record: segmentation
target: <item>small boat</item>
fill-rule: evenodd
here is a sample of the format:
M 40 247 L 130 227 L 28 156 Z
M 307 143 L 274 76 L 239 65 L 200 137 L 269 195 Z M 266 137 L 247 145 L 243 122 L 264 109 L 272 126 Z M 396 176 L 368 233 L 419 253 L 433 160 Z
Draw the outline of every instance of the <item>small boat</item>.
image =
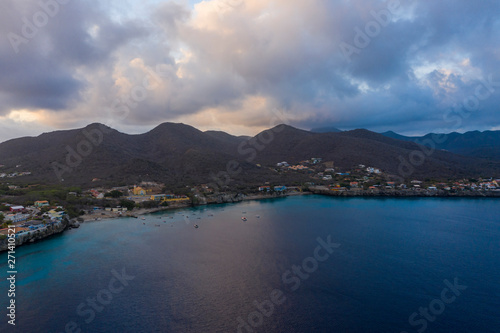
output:
M 247 218 L 246 217 L 242 217 L 243 222 L 244 221 L 247 221 Z
M 145 223 L 142 224 L 145 225 Z
M 195 223 L 194 228 L 198 228 L 200 227 L 196 224 Z
M 155 224 L 156 227 L 160 227 L 160 225 L 159 224 Z
M 145 218 L 143 217 L 140 219 L 145 220 Z
M 260 216 L 258 215 L 256 215 L 256 218 L 260 218 Z

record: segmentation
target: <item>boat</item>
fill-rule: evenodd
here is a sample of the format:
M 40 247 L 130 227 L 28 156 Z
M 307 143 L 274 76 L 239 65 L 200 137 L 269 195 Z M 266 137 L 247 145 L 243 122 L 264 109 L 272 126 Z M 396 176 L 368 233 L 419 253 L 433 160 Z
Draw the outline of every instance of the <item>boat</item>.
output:
M 140 219 L 145 220 L 145 218 L 143 217 Z
M 256 218 L 260 218 L 260 216 L 258 215 L 256 215 Z
M 246 217 L 242 217 L 243 222 L 244 221 L 247 221 L 247 218 Z
M 198 228 L 200 227 L 196 224 L 195 223 L 194 228 Z

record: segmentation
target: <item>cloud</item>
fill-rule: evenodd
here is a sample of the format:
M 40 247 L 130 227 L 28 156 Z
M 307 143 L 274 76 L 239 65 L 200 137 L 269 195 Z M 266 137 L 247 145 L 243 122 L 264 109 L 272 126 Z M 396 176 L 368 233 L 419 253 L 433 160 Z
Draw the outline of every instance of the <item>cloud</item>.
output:
M 37 0 L 5 0 L 0 8 L 0 61 L 0 117 L 12 125 L 12 116 L 16 110 L 40 115 L 36 117 L 18 117 L 15 123 L 21 131 L 31 132 L 33 123 L 60 128 L 81 126 L 98 121 L 132 131 L 150 128 L 164 121 L 184 121 L 203 128 L 218 128 L 250 134 L 264 128 L 276 109 L 284 111 L 292 125 L 305 128 L 330 125 L 346 129 L 363 127 L 381 131 L 389 129 L 406 133 L 423 133 L 439 129 L 462 130 L 500 127 L 495 111 L 500 100 L 499 39 L 500 35 L 499 2 L 491 0 L 472 2 L 466 0 L 418 1 L 340 0 L 336 1 L 260 0 L 209 0 L 195 2 L 149 0 L 145 2 L 111 0 L 104 2 L 71 1 L 58 9 L 28 42 L 17 45 L 17 54 L 8 37 L 11 32 L 23 37 L 23 25 L 42 10 Z M 490 75 L 493 86 L 488 97 L 480 100 L 472 112 L 464 112 L 464 103 Z M 451 115 L 469 114 L 461 123 L 448 121 Z M 341 45 L 350 45 L 356 49 L 347 59 Z M 9 138 L 11 134 L 3 134 L 0 140 Z M 45 4 L 56 1 L 44 0 Z

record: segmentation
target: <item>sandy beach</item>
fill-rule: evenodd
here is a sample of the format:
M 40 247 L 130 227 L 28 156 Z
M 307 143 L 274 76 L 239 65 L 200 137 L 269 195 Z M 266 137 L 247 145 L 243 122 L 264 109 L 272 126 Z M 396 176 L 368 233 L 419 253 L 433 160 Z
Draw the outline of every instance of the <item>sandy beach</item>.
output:
M 163 207 L 147 209 L 143 208 L 137 208 L 132 211 L 124 212 L 114 212 L 102 210 L 98 210 L 90 214 L 86 214 L 79 217 L 83 222 L 94 221 L 107 220 L 117 218 L 129 217 L 132 218 L 154 213 L 184 208 L 191 207 L 190 203 L 185 204 L 179 203 L 174 206 Z M 309 192 L 292 192 L 281 196 L 263 195 L 261 194 L 246 196 L 241 200 L 244 201 L 270 199 L 280 198 L 289 196 L 306 195 L 313 194 Z M 197 206 L 207 206 L 215 203 L 208 203 L 206 204 L 195 205 Z

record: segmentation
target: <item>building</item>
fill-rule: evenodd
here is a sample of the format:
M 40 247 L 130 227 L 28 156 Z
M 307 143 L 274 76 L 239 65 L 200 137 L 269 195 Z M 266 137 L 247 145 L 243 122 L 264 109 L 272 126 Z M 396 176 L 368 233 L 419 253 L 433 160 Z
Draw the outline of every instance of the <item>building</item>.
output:
M 11 212 L 20 212 L 24 211 L 25 207 L 24 209 L 24 206 L 11 206 L 10 209 Z
M 90 192 L 92 196 L 98 199 L 103 199 L 104 197 L 104 193 L 99 192 L 98 190 L 92 189 L 91 188 Z
M 47 214 L 51 219 L 57 220 L 62 219 L 62 218 L 65 214 L 65 212 L 63 211 L 58 211 L 53 209 L 53 210 L 48 211 Z
M 0 230 L 0 234 L 5 235 L 7 235 L 11 233 L 12 232 L 8 230 L 10 230 L 14 229 L 14 230 L 16 234 L 29 231 L 29 230 L 30 229 L 18 226 L 17 226 L 14 227 L 2 229 Z
M 145 196 L 147 194 L 147 190 L 141 187 L 135 186 L 134 187 L 132 191 L 133 194 L 136 195 L 141 196 Z
M 153 201 L 161 201 L 162 199 L 167 197 L 167 195 L 165 194 L 159 194 L 157 195 L 153 195 L 149 198 Z
M 274 191 L 281 192 L 286 191 L 287 189 L 287 187 L 285 186 L 275 186 L 274 189 Z
M 270 186 L 260 186 L 259 189 L 260 192 L 264 192 L 262 191 L 268 192 L 272 189 L 271 188 Z
M 38 208 L 46 207 L 49 206 L 49 201 L 45 200 L 41 201 L 35 201 L 34 206 Z
M 16 223 L 25 221 L 31 216 L 28 214 L 9 214 L 5 216 L 5 220 L 12 223 Z
M 367 172 L 371 174 L 376 173 L 374 174 L 379 174 L 381 173 L 380 169 L 372 167 L 368 167 L 366 168 L 366 172 Z

